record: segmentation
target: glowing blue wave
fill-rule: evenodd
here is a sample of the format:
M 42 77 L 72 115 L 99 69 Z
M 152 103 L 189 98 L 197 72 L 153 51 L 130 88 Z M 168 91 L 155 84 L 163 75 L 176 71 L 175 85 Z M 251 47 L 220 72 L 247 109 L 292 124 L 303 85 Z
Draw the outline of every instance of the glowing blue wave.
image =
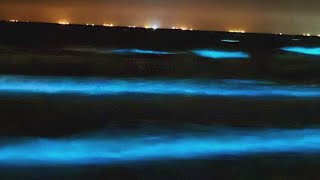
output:
M 223 42 L 233 43 L 237 43 L 241 41 L 237 40 L 233 40 L 229 39 L 220 40 Z
M 267 153 L 320 153 L 320 129 L 288 130 L 279 129 L 254 131 L 250 130 L 237 130 L 233 129 L 227 130 L 215 130 L 203 132 L 192 131 L 187 133 L 180 133 L 170 132 L 154 134 L 128 134 L 125 136 L 122 131 L 122 136 L 112 135 L 88 136 L 58 139 L 15 139 L 0 145 L 0 164 L 5 165 L 25 165 L 29 166 L 36 165 L 52 165 L 71 164 L 75 165 L 84 164 L 110 164 L 126 162 L 136 162 L 148 160 L 179 159 L 212 158 L 228 155 L 234 155 L 238 156 L 245 155 Z
M 234 96 L 257 97 L 289 97 L 320 98 L 320 86 L 314 85 L 283 85 L 271 82 L 250 80 L 238 80 L 234 79 L 226 80 L 220 80 L 178 79 L 153 79 L 137 79 L 133 78 L 125 79 L 107 79 L 85 78 L 74 78 L 58 77 L 54 78 L 44 77 L 22 76 L 0 76 L 0 93 L 31 93 L 54 94 L 64 94 L 69 93 L 73 94 L 94 95 L 102 95 L 133 94 L 150 94 L 173 95 L 209 96 Z
M 140 54 L 155 55 L 169 55 L 174 53 L 163 51 L 158 51 L 150 50 L 134 49 L 117 49 L 119 50 L 114 50 L 111 52 L 118 54 Z
M 192 52 L 197 55 L 203 57 L 217 59 L 233 59 L 231 58 L 240 59 L 245 59 L 250 58 L 250 55 L 247 53 L 239 51 L 227 51 L 209 50 L 193 50 Z
M 320 56 L 320 48 L 314 48 L 298 47 L 283 47 L 285 48 L 280 48 L 285 51 L 297 53 L 311 55 Z
M 68 50 L 82 52 L 96 53 L 103 54 L 109 54 L 111 53 L 116 54 L 120 54 L 125 55 L 123 54 L 134 55 L 140 54 L 153 55 L 168 55 L 175 54 L 177 53 L 162 51 L 147 50 L 139 49 L 125 49 L 111 50 L 99 48 L 66 48 L 66 50 Z

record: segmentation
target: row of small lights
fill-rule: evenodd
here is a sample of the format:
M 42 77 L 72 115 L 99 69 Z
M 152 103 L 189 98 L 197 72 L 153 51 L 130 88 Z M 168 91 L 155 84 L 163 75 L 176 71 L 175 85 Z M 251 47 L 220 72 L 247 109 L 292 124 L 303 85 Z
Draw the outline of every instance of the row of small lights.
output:
M 302 36 L 308 37 L 315 36 L 320 37 L 320 34 L 316 35 L 313 35 L 309 33 L 303 33 Z M 278 33 L 280 35 L 284 35 L 282 33 Z
M 184 31 L 187 30 L 193 31 L 193 29 L 189 29 L 186 27 L 172 27 L 171 29 L 184 30 Z
M 309 33 L 305 33 L 302 35 L 307 37 L 314 36 Z M 316 36 L 320 37 L 320 34 L 316 35 Z
M 228 31 L 231 33 L 246 33 L 246 31 L 245 30 L 237 29 L 233 29 Z
M 237 29 L 233 29 L 228 31 L 231 33 L 246 33 L 246 31 L 245 30 Z M 304 33 L 301 35 L 308 37 L 314 36 L 309 33 Z M 283 35 L 283 33 L 278 33 L 278 35 Z M 319 37 L 320 37 L 320 34 L 316 35 L 313 35 Z
M 18 20 L 12 19 L 9 21 L 13 23 L 20 22 Z
M 237 29 L 232 29 L 228 31 L 231 33 L 246 33 L 246 31 L 245 30 Z M 186 30 L 193 31 L 193 29 L 185 27 L 173 27 L 170 29 L 177 30 Z M 146 29 L 155 29 L 153 30 L 160 28 L 156 25 L 147 25 L 143 27 Z M 58 21 L 58 24 L 63 25 L 68 25 L 71 24 L 67 21 Z M 103 26 L 108 27 L 114 27 L 114 24 L 111 23 L 109 24 L 104 23 Z M 307 37 L 311 37 L 312 35 L 309 33 L 303 33 L 302 35 Z M 15 23 L 19 22 L 19 20 L 11 19 L 10 22 Z M 90 26 L 95 26 L 95 24 L 88 24 L 88 23 L 85 25 Z M 127 26 L 130 28 L 137 28 L 137 26 Z M 283 33 L 278 33 L 278 35 L 283 35 Z M 316 35 L 319 37 L 320 37 L 320 34 Z
M 149 29 L 153 29 L 155 30 L 160 28 L 156 25 L 146 25 L 142 28 Z M 180 30 L 184 30 L 184 31 L 186 30 L 193 31 L 193 29 L 185 27 L 173 27 L 170 29 Z M 109 24 L 105 23 L 101 26 L 108 27 L 114 27 L 115 25 L 111 23 Z M 58 24 L 63 25 L 69 25 L 69 22 L 65 21 L 59 21 Z M 129 28 L 140 28 L 142 27 L 134 26 L 126 26 Z M 85 25 L 90 26 L 95 26 L 95 24 L 90 24 L 88 23 Z

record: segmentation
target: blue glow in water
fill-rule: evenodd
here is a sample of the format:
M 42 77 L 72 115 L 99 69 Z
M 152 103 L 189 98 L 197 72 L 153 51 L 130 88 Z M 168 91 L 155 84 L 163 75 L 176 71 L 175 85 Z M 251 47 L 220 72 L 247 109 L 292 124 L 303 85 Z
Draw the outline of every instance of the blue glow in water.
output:
M 300 153 L 320 153 L 320 129 L 290 130 L 279 129 L 267 130 L 239 130 L 235 129 L 225 130 L 214 130 L 203 132 L 191 131 L 183 133 L 170 132 L 154 134 L 130 134 L 118 136 L 113 135 L 87 136 L 58 139 L 17 139 L 12 143 L 8 143 L 0 145 L 0 164 L 5 165 L 24 165 L 28 166 L 37 165 L 52 165 L 71 164 L 75 165 L 86 164 L 110 164 L 126 162 L 136 162 L 148 160 L 211 158 L 228 155 L 237 155 L 235 156 L 268 153 L 285 153 L 289 152 Z
M 280 48 L 284 51 L 292 52 L 302 54 L 313 55 L 320 56 L 320 48 L 318 47 L 319 48 L 315 48 L 299 47 L 283 47 L 285 48 Z
M 66 48 L 66 50 L 76 51 L 81 52 L 93 53 L 106 54 L 118 54 L 125 55 L 123 54 L 135 55 L 139 54 L 154 55 L 168 55 L 177 54 L 177 52 L 158 51 L 151 50 L 135 49 L 124 49 L 112 50 L 100 48 Z
M 157 55 L 169 55 L 174 53 L 163 51 L 158 51 L 150 50 L 134 49 L 120 49 L 118 50 L 114 50 L 111 52 L 118 54 L 142 54 Z
M 199 56 L 208 58 L 219 59 L 245 59 L 250 58 L 250 55 L 244 52 L 238 51 L 227 51 L 209 50 L 193 50 L 192 52 Z
M 237 43 L 241 41 L 237 40 L 225 39 L 220 41 L 230 43 Z
M 293 97 L 316 98 L 320 98 L 320 86 L 316 85 L 285 85 L 264 81 L 227 79 L 223 80 L 187 79 L 156 79 L 152 80 L 148 79 L 106 79 L 84 78 L 77 78 L 55 77 L 57 78 L 26 76 L 0 76 L 0 93 L 30 93 L 53 94 L 64 94 L 69 93 L 73 94 L 94 95 L 102 95 L 133 94 L 139 93 L 142 94 L 180 95 L 203 96 L 233 96 L 256 97 Z

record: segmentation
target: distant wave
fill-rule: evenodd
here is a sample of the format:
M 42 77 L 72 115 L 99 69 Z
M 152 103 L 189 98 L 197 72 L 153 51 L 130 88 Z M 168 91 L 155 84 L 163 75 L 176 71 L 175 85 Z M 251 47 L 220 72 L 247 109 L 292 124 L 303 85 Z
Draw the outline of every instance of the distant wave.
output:
M 237 43 L 241 41 L 238 40 L 228 39 L 224 39 L 220 41 L 230 43 Z
M 205 49 L 202 49 L 198 50 L 193 50 L 192 52 L 197 55 L 203 57 L 217 59 L 245 59 L 250 58 L 250 55 L 248 53 L 240 51 L 225 51 L 217 50 Z
M 120 49 L 116 50 L 113 50 L 112 53 L 121 54 L 141 54 L 158 55 L 166 55 L 175 54 L 170 52 L 164 51 L 157 51 L 153 50 L 137 49 Z
M 124 54 L 131 55 L 140 55 L 138 54 L 145 55 L 170 55 L 175 54 L 174 52 L 162 51 L 153 50 L 149 49 L 138 49 L 134 48 L 130 49 L 114 49 L 114 50 L 99 48 L 69 48 L 65 50 L 68 50 L 82 52 L 94 53 L 105 54 L 117 54 L 124 55 Z
M 282 50 L 290 52 L 302 54 L 313 55 L 320 56 L 320 47 L 312 48 L 304 47 L 300 47 L 296 46 L 298 47 L 287 47 L 281 48 Z

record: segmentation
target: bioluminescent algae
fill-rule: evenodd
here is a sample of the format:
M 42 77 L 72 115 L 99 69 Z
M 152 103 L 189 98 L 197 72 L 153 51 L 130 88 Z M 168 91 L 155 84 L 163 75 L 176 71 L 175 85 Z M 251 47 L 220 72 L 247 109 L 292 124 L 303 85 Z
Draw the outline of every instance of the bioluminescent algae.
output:
M 29 93 L 52 94 L 66 94 L 101 95 L 134 94 L 148 94 L 171 95 L 209 96 L 223 96 L 258 97 L 292 97 L 315 98 L 320 98 L 320 86 L 316 85 L 285 85 L 266 81 L 248 80 L 224 79 L 209 80 L 203 79 L 138 79 L 134 78 L 122 79 L 108 79 L 86 78 L 48 77 L 24 76 L 0 76 L 0 93 Z
M 283 129 L 259 130 L 247 130 L 231 129 L 229 130 L 216 130 L 201 132 L 192 131 L 180 133 L 167 131 L 166 133 L 154 134 L 126 134 L 123 132 L 119 135 L 81 136 L 70 138 L 48 139 L 39 138 L 17 139 L 12 142 L 2 143 L 0 146 L 0 165 L 22 165 L 26 166 L 41 165 L 53 165 L 70 164 L 74 165 L 93 164 L 110 164 L 126 162 L 138 162 L 148 160 L 212 158 L 229 155 L 236 156 L 257 154 L 280 153 L 287 153 L 291 152 L 298 153 L 320 153 L 320 129 L 288 130 Z
M 236 43 L 241 42 L 239 40 L 225 39 L 221 40 L 223 42 L 232 43 Z
M 151 50 L 135 49 L 117 49 L 119 50 L 114 50 L 111 52 L 118 54 L 140 54 L 155 55 L 169 55 L 174 53 L 163 51 L 157 51 Z
M 240 51 L 224 51 L 214 50 L 210 50 L 206 49 L 208 50 L 193 50 L 192 52 L 197 55 L 203 57 L 207 58 L 220 59 L 245 59 L 250 58 L 250 55 L 247 53 Z
M 174 52 L 160 51 L 151 50 L 139 49 L 118 49 L 114 50 L 99 48 L 66 48 L 66 50 L 76 51 L 81 52 L 93 53 L 106 54 L 110 54 L 133 55 L 140 55 L 138 54 L 144 55 L 142 54 L 149 55 L 170 55 L 175 54 Z
M 285 48 L 280 48 L 284 51 L 286 51 L 296 53 L 310 55 L 320 56 L 320 47 L 315 48 L 299 47 L 283 47 Z

